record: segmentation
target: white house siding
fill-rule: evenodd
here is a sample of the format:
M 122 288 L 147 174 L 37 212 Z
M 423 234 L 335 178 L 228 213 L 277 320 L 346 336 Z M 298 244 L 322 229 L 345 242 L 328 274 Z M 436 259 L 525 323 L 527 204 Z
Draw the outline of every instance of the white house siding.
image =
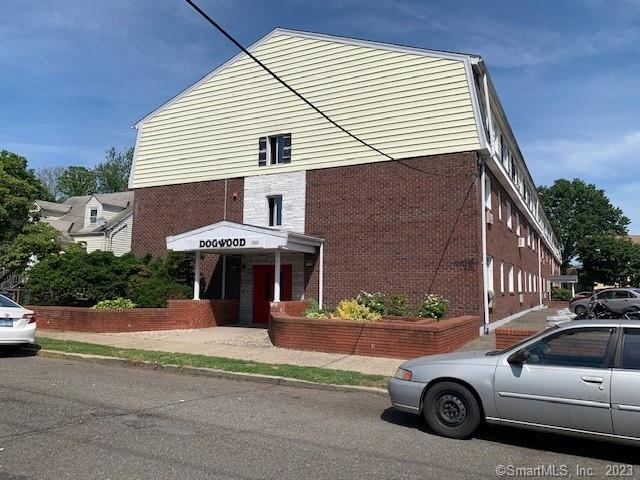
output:
M 132 226 L 133 220 L 133 215 L 131 215 L 115 226 L 111 232 L 110 239 L 110 249 L 116 256 L 120 256 L 131 251 Z
M 337 39 L 309 38 L 289 32 L 278 32 L 253 48 L 253 53 L 292 86 L 331 117 L 353 133 L 395 158 L 476 150 L 480 145 L 464 61 L 368 45 L 358 45 Z M 258 167 L 258 141 L 261 136 L 282 133 L 292 133 L 292 159 L 290 164 L 276 166 L 279 173 L 382 161 L 386 158 L 366 147 L 332 125 L 275 80 L 246 56 L 242 55 L 139 124 L 138 138 L 131 184 L 133 188 L 264 174 L 265 167 Z
M 282 195 L 283 200 L 282 217 L 282 224 L 279 228 L 304 234 L 305 222 L 306 171 L 284 173 L 246 177 L 244 181 L 244 192 L 243 223 L 258 226 L 268 227 L 268 205 L 267 196 Z
M 242 262 L 240 291 L 239 322 L 248 324 L 253 322 L 253 265 L 274 265 L 274 254 L 259 254 L 257 255 L 243 255 Z M 286 265 L 290 264 L 292 267 L 292 300 L 300 300 L 304 298 L 304 253 L 283 252 L 281 255 L 281 264 Z
M 86 249 L 88 253 L 90 253 L 96 250 L 105 250 L 105 239 L 103 235 L 74 235 L 73 239 L 77 243 L 82 243 L 86 244 Z

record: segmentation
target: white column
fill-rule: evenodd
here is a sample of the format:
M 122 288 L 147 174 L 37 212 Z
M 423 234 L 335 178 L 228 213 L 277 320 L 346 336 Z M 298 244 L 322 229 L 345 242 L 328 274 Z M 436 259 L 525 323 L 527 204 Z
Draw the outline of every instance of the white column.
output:
M 274 297 L 273 302 L 280 302 L 280 297 L 281 295 L 280 290 L 281 286 L 280 283 L 281 261 L 281 254 L 277 248 L 275 251 L 274 278 Z
M 222 255 L 222 276 L 221 295 L 221 299 L 225 299 L 226 293 L 226 255 Z
M 319 308 L 323 308 L 323 272 L 324 268 L 323 263 L 323 243 L 320 243 L 319 250 L 319 281 L 318 279 L 319 284 L 318 301 Z
M 195 254 L 194 278 L 194 283 L 193 300 L 200 300 L 200 287 L 201 265 L 201 255 L 199 251 L 196 251 Z
M 575 284 L 572 283 L 571 285 L 572 297 L 575 297 Z

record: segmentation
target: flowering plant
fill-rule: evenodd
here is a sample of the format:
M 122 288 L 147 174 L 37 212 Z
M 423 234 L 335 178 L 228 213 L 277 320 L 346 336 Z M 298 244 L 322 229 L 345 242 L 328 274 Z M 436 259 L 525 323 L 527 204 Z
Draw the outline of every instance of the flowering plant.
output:
M 440 295 L 432 294 L 428 294 L 425 298 L 420 307 L 418 314 L 419 317 L 429 318 L 433 318 L 440 320 L 445 317 L 449 308 L 449 301 Z

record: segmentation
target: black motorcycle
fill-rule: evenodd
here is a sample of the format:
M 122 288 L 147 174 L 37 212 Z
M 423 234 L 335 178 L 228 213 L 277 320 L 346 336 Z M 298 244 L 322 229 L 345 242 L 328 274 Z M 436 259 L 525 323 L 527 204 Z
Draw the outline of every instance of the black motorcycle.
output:
M 592 299 L 587 306 L 587 309 L 583 312 L 575 317 L 575 320 L 592 319 L 617 319 L 640 320 L 640 310 L 636 307 L 632 307 L 621 313 L 615 311 L 610 308 L 604 303 L 596 299 Z

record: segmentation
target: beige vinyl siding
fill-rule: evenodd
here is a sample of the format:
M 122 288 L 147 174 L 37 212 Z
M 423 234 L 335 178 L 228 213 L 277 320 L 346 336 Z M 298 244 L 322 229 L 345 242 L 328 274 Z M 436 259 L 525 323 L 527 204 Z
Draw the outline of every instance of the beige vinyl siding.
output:
M 131 187 L 140 187 L 263 174 L 269 171 L 287 172 L 388 160 L 359 143 L 324 119 L 245 56 L 241 56 L 194 88 L 140 123 Z M 473 150 L 480 146 L 464 62 L 330 40 L 279 33 L 254 48 L 253 53 L 286 81 L 336 121 L 353 133 L 393 157 L 398 158 Z M 292 162 L 286 165 L 258 167 L 258 138 L 277 133 L 292 133 Z
M 73 238 L 76 243 L 83 243 L 86 245 L 86 249 L 88 253 L 98 250 L 105 250 L 105 240 L 103 235 L 75 235 Z
M 116 256 L 120 256 L 131 251 L 131 245 L 133 214 L 125 219 L 113 229 L 110 238 L 110 249 Z

